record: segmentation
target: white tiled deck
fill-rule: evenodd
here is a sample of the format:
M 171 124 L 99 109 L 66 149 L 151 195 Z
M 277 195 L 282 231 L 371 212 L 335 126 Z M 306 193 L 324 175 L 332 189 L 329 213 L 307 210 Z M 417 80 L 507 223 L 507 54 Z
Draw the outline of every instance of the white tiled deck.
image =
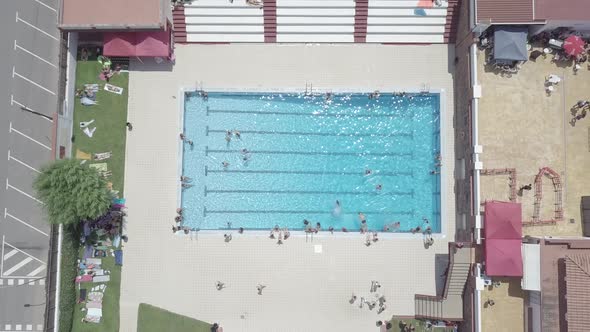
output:
M 129 212 L 121 295 L 121 332 L 136 331 L 138 303 L 144 302 L 209 322 L 220 322 L 226 331 L 373 331 L 376 319 L 387 319 L 393 314 L 411 316 L 414 312 L 414 293 L 435 295 L 435 254 L 447 254 L 447 242 L 439 239 L 431 249 L 424 249 L 421 236 L 383 239 L 371 247 L 365 247 L 362 235 L 342 237 L 326 235 L 315 237 L 313 243 L 296 236 L 278 247 L 273 240 L 251 234 L 234 234 L 232 243 L 224 243 L 222 235 L 200 234 L 197 240 L 173 236 L 171 230 L 177 201 L 179 101 L 176 97 L 180 88 L 201 85 L 205 89 L 249 89 L 274 90 L 278 88 L 304 90 L 306 83 L 313 83 L 314 89 L 333 90 L 399 91 L 405 89 L 418 89 L 424 84 L 432 89 L 445 89 L 447 111 L 443 116 L 448 128 L 444 134 L 443 171 L 451 174 L 454 167 L 452 124 L 453 111 L 452 77 L 454 53 L 447 45 L 416 46 L 344 45 L 267 45 L 192 45 L 176 47 L 177 65 L 170 71 L 150 60 L 133 63 L 130 75 L 129 120 L 135 127 L 128 135 L 125 191 Z M 371 280 L 379 280 L 387 300 L 387 310 L 381 314 L 351 305 L 347 302 L 354 291 L 359 298 L 368 295 Z M 446 200 L 445 230 L 448 239 L 455 235 L 453 182 L 450 178 L 443 190 Z M 224 281 L 228 287 L 220 292 L 215 289 L 216 280 Z M 262 296 L 255 294 L 258 282 L 267 286 Z M 322 245 L 322 253 L 314 253 L 314 245 Z

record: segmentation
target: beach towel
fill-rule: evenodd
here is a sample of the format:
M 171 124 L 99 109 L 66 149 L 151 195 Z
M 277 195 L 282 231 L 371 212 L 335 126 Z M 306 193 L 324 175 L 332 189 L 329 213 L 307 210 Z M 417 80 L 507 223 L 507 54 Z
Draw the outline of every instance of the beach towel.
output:
M 124 206 L 126 200 L 124 199 L 126 198 L 117 198 L 112 200 L 115 205 L 119 205 Z
M 113 242 L 113 246 L 116 248 L 118 248 L 120 244 L 121 239 L 120 235 L 117 234 L 114 238 Z M 115 251 L 115 255 L 117 255 L 116 253 Z
M 83 133 L 85 133 L 88 137 L 92 138 L 95 131 L 96 131 L 96 127 L 95 127 L 91 129 L 90 130 L 87 126 L 85 129 L 84 127 Z
M 108 152 L 96 153 L 93 155 L 93 159 L 96 160 L 103 160 L 107 159 L 111 157 L 112 153 L 111 151 Z
M 107 163 L 96 163 L 94 164 L 90 164 L 89 167 L 91 167 L 95 169 L 99 172 L 106 172 L 108 167 Z
M 90 323 L 100 323 L 101 317 L 95 316 L 89 316 L 87 313 L 87 316 L 85 318 L 85 322 Z M 98 309 L 96 310 L 100 310 L 102 309 Z
M 121 95 L 123 91 L 123 88 L 106 83 L 104 87 L 104 90 L 117 94 Z
M 86 260 L 86 264 L 91 264 L 100 265 L 102 264 L 102 260 L 98 258 L 87 258 Z
M 90 160 L 91 158 L 91 157 L 90 153 L 87 153 L 82 151 L 78 149 L 76 151 L 76 159 L 86 160 Z
M 106 282 L 110 281 L 110 276 L 108 275 L 105 275 L 101 276 L 95 276 L 92 281 L 93 282 L 95 283 L 100 282 Z
M 101 292 L 96 291 L 94 292 L 90 292 L 87 297 L 89 301 L 100 302 L 103 300 L 104 294 Z
M 85 247 L 85 249 L 83 257 L 85 259 L 91 258 L 93 255 L 93 250 L 94 250 L 92 246 L 89 245 Z
M 81 276 L 77 276 L 75 280 L 76 283 L 91 282 L 93 281 L 93 277 L 90 275 L 85 275 Z
M 120 250 L 116 250 L 115 253 L 115 264 L 118 265 L 122 265 L 123 259 L 123 252 Z
M 82 97 L 80 100 L 82 105 L 86 106 L 90 106 L 98 104 L 97 103 L 97 102 L 87 97 Z
M 80 291 L 78 299 L 78 303 L 82 303 L 86 301 L 87 294 L 87 290 L 85 288 L 81 288 Z
M 84 84 L 84 90 L 85 90 L 97 93 L 99 89 L 99 85 L 97 83 L 93 83 L 91 84 Z
M 104 250 L 95 249 L 93 255 L 93 257 L 106 257 L 106 251 Z
M 91 301 L 93 302 L 87 302 L 86 304 L 86 308 L 89 309 L 93 308 L 96 309 L 102 309 L 102 302 L 97 302 Z

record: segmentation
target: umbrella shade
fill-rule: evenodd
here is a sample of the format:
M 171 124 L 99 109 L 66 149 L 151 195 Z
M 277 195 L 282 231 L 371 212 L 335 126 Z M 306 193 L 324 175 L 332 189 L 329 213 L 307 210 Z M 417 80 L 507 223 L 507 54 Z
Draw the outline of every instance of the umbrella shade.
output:
M 576 56 L 584 52 L 584 49 L 585 43 L 580 37 L 575 35 L 570 35 L 564 42 L 563 47 L 566 53 L 571 56 Z
M 500 240 L 496 239 L 490 240 L 485 240 L 485 264 L 486 275 L 491 276 L 523 276 L 523 264 L 521 247 L 523 241 L 514 239 L 510 240 Z
M 522 235 L 522 215 L 521 204 L 517 203 L 496 201 L 490 201 L 485 203 L 484 220 L 485 224 L 484 230 L 486 239 L 521 239 Z
M 495 27 L 494 36 L 494 46 L 493 55 L 495 60 L 522 61 L 526 61 L 528 57 L 528 54 L 526 46 L 527 44 L 528 28 L 524 27 L 502 26 Z

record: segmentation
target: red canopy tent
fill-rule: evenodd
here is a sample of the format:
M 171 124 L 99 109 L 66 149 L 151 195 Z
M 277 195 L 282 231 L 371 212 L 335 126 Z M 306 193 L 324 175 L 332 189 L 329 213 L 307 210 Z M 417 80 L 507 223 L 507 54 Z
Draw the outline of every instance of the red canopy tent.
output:
M 566 53 L 571 56 L 576 56 L 584 52 L 585 48 L 585 44 L 584 40 L 580 37 L 575 35 L 572 35 L 565 39 L 563 46 Z
M 522 215 L 521 204 L 508 202 L 495 201 L 485 202 L 484 223 L 485 221 L 484 236 L 487 239 L 495 238 L 496 239 L 522 239 Z
M 104 42 L 103 53 L 106 56 L 142 57 L 169 57 L 171 53 L 170 46 L 170 31 L 151 31 L 147 32 L 122 32 L 104 33 Z
M 521 203 L 516 203 L 495 201 L 485 202 L 485 208 L 484 219 L 485 225 L 484 229 L 485 237 L 485 252 L 486 274 L 490 276 L 522 276 L 523 272 L 523 267 L 521 247 L 522 243 L 522 214 Z
M 523 242 L 519 239 L 485 239 L 485 258 L 486 265 L 485 267 L 486 275 L 491 276 L 523 276 L 523 266 L 521 248 Z

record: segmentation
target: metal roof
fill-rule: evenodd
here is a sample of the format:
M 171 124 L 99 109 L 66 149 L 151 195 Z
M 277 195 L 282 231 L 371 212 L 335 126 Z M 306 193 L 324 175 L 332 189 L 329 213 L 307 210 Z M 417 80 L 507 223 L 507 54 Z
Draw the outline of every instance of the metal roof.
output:
M 566 280 L 566 302 L 567 307 L 566 316 L 568 331 L 586 331 L 590 325 L 590 306 L 587 305 L 590 303 L 590 272 L 590 254 L 572 254 L 565 256 Z

